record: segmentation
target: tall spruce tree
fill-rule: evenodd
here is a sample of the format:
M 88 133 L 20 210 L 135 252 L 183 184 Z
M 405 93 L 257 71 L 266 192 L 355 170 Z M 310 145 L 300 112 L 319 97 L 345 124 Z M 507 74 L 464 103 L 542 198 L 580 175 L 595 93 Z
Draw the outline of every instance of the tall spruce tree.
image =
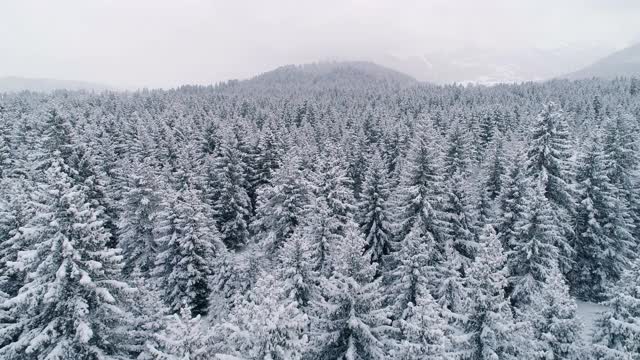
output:
M 393 329 L 390 325 L 389 310 L 384 306 L 380 278 L 374 281 L 375 264 L 371 264 L 370 260 L 363 256 L 365 241 L 359 233 L 355 224 L 349 224 L 340 253 L 336 254 L 335 264 L 336 270 L 332 277 L 323 281 L 323 299 L 315 304 L 310 337 L 312 341 L 311 347 L 312 359 L 384 359 L 389 356 L 389 352 L 395 348 L 393 340 Z
M 551 102 L 546 104 L 537 117 L 533 125 L 527 155 L 527 175 L 531 182 L 531 186 L 542 187 L 545 196 L 553 207 L 557 225 L 562 229 L 562 236 L 558 238 L 555 246 L 560 250 L 560 268 L 565 274 L 571 269 L 574 252 L 570 242 L 573 236 L 572 216 L 574 212 L 574 198 L 570 188 L 572 180 L 572 172 L 570 160 L 571 154 L 571 141 L 569 137 L 567 121 L 562 109 L 556 103 Z
M 378 263 L 380 266 L 384 266 L 384 257 L 389 255 L 391 251 L 391 235 L 392 237 L 390 206 L 389 200 L 390 192 L 385 164 L 377 151 L 369 160 L 369 167 L 366 172 L 361 194 L 361 200 L 359 204 L 359 224 L 367 242 L 366 251 L 371 260 Z
M 164 290 L 164 299 L 172 312 L 177 313 L 182 307 L 187 306 L 194 315 L 206 314 L 208 309 L 210 292 L 209 281 L 214 269 L 215 259 L 225 253 L 225 248 L 211 218 L 211 211 L 206 204 L 202 201 L 198 190 L 194 189 L 187 183 L 178 191 L 174 194 L 168 194 L 162 205 L 163 209 L 159 212 L 155 229 L 157 240 L 162 248 L 156 259 L 154 274 L 158 281 L 159 286 Z
M 636 259 L 630 267 L 624 271 L 619 281 L 608 291 L 609 299 L 603 303 L 607 309 L 601 313 L 594 323 L 593 341 L 594 345 L 594 356 L 600 359 L 610 360 L 615 359 L 630 359 L 634 360 L 640 358 L 640 343 L 638 339 L 640 335 L 640 287 L 639 283 L 640 275 L 640 260 Z
M 630 252 L 634 245 L 634 240 L 628 228 L 628 214 L 624 205 L 618 196 L 617 190 L 611 183 L 607 175 L 606 160 L 599 139 L 591 139 L 580 158 L 577 176 L 578 207 L 576 213 L 577 224 L 576 228 L 575 247 L 577 251 L 574 270 L 570 274 L 570 279 L 575 293 L 582 299 L 601 300 L 608 283 L 617 281 L 632 255 Z
M 32 237 L 29 248 L 19 253 L 16 261 L 11 263 L 14 268 L 26 270 L 26 278 L 17 295 L 5 302 L 14 322 L 2 327 L 1 336 L 5 341 L 0 349 L 0 356 L 9 359 L 53 359 L 60 358 L 95 359 L 125 359 L 126 334 L 120 330 L 126 316 L 121 299 L 131 287 L 117 279 L 121 268 L 121 259 L 118 249 L 109 249 L 107 243 L 110 235 L 99 218 L 99 211 L 92 207 L 83 184 L 77 184 L 68 173 L 73 172 L 56 151 L 52 157 L 44 176 L 44 181 L 36 191 L 37 213 L 21 230 L 24 236 Z

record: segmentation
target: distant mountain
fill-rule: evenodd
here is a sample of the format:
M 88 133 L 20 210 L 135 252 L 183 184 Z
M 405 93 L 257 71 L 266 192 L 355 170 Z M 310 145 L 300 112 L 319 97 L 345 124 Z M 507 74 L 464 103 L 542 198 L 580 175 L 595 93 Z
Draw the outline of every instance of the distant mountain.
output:
M 62 89 L 69 90 L 79 90 L 100 91 L 113 89 L 110 87 L 105 85 L 93 83 L 77 81 L 32 78 L 14 77 L 0 77 L 0 93 L 5 92 L 35 91 L 38 92 L 49 92 Z
M 419 82 L 407 74 L 369 62 L 321 62 L 312 64 L 283 66 L 244 81 L 234 82 L 236 86 L 260 87 L 309 88 L 345 88 L 378 85 L 402 88 L 414 85 Z
M 567 46 L 554 49 L 511 49 L 503 50 L 476 48 L 468 48 L 452 51 L 444 51 L 414 56 L 402 56 L 384 55 L 373 58 L 375 62 L 410 75 L 419 80 L 441 84 L 456 83 L 470 83 L 489 84 L 543 80 L 555 77 L 585 66 L 611 52 L 611 49 L 597 46 Z
M 640 43 L 614 53 L 578 71 L 566 75 L 567 78 L 574 79 L 598 77 L 601 78 L 613 78 L 621 76 L 627 77 L 640 76 Z

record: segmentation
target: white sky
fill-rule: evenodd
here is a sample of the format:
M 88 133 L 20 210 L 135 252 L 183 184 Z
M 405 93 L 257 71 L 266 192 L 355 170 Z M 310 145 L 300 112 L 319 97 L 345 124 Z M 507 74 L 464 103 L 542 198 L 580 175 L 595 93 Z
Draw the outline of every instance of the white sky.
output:
M 533 47 L 550 48 L 565 46 L 607 46 L 620 48 L 640 39 L 640 0 L 292 0 L 45 0 L 0 0 L 0 76 L 20 76 L 92 81 L 123 87 L 146 86 L 155 87 L 194 83 L 204 84 L 232 78 L 244 78 L 285 64 L 310 62 L 331 58 L 360 60 L 386 54 L 420 55 L 425 53 L 475 47 L 499 50 Z

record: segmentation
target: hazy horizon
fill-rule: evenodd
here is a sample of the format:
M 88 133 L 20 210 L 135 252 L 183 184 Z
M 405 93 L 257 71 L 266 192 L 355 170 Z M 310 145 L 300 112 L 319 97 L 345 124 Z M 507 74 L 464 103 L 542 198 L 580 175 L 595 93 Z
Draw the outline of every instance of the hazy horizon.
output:
M 270 2 L 240 1 L 232 3 L 219 1 L 93 1 L 65 0 L 53 2 L 27 0 L 4 2 L 0 7 L 0 75 L 93 82 L 121 88 L 148 87 L 171 87 L 183 84 L 207 84 L 235 78 L 246 78 L 283 65 L 332 60 L 374 61 L 389 66 L 383 59 L 428 58 L 427 54 L 455 61 L 460 54 L 474 56 L 480 53 L 487 62 L 513 53 L 517 63 L 531 50 L 575 52 L 576 67 L 614 50 L 621 49 L 638 41 L 640 32 L 636 24 L 640 14 L 640 2 L 628 0 L 600 1 L 517 1 L 495 0 L 479 2 L 471 1 L 394 1 L 334 0 L 312 3 L 284 0 Z

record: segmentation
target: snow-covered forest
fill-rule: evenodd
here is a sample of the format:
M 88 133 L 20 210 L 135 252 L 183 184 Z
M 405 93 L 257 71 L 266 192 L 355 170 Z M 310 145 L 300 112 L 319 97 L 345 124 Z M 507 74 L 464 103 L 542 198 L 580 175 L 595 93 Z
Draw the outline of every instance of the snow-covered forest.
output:
M 287 67 L 244 81 L 231 81 L 214 86 L 131 92 L 83 92 L 0 94 L 0 359 L 243 359 L 296 360 L 456 359 L 473 360 L 542 359 L 640 359 L 640 83 L 633 79 L 562 81 L 491 86 L 438 86 L 418 83 L 402 75 L 363 64 Z M 586 337 L 575 301 L 603 304 Z

